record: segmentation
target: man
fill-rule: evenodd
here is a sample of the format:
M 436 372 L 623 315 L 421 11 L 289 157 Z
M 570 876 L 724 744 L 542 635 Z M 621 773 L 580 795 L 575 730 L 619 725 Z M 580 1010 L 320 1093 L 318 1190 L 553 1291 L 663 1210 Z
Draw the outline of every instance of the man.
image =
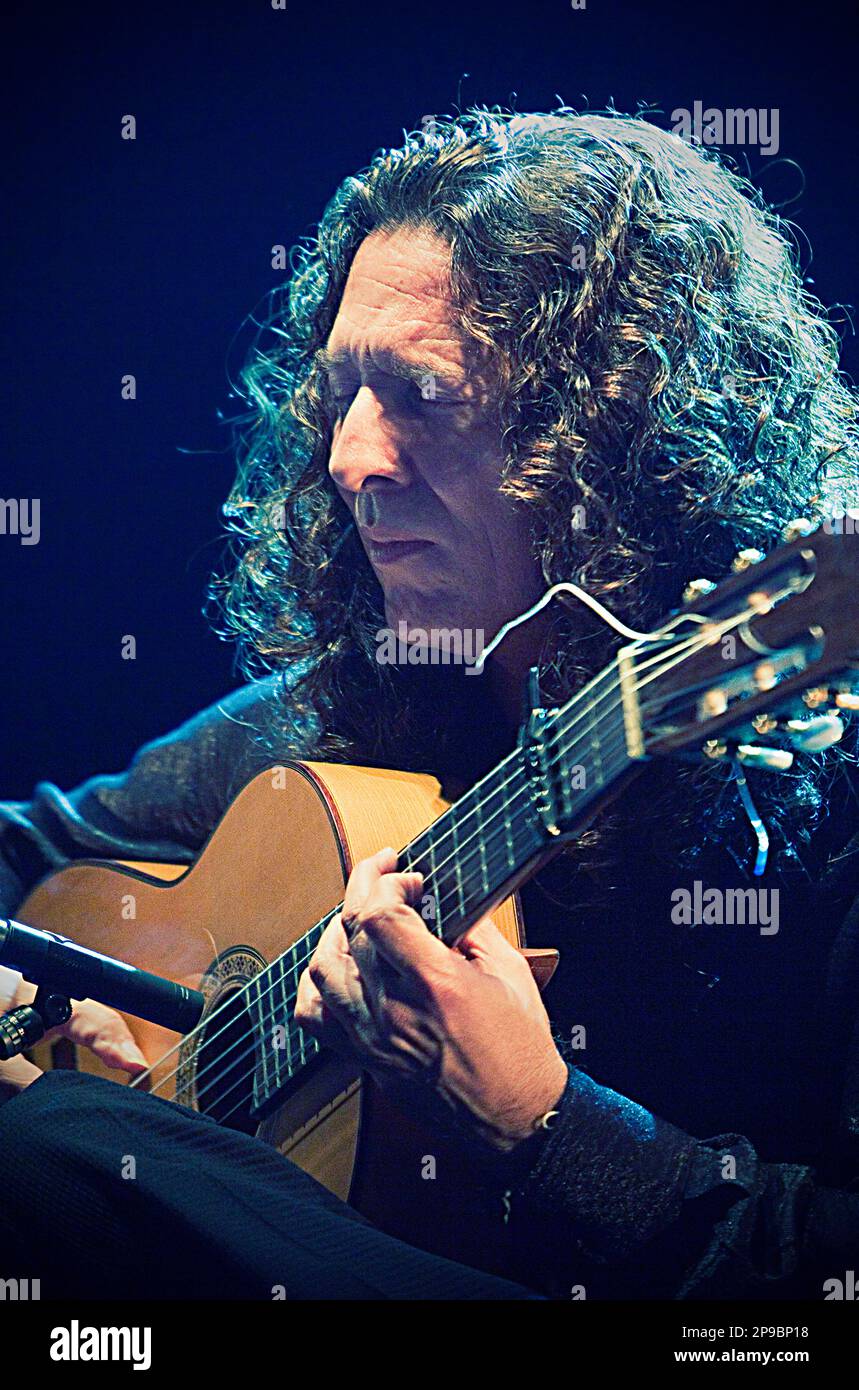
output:
M 385 629 L 496 633 L 558 580 L 574 578 L 631 626 L 652 628 L 698 574 L 721 578 L 740 545 L 771 545 L 792 515 L 820 515 L 856 478 L 855 403 L 837 375 L 837 343 L 802 288 L 776 223 L 717 162 L 642 121 L 612 116 L 514 116 L 477 111 L 423 130 L 341 187 L 272 318 L 273 342 L 256 341 L 244 377 L 253 412 L 237 437 L 242 466 L 230 509 L 244 542 L 233 576 L 218 586 L 229 630 L 275 671 L 140 753 L 124 777 L 95 779 L 66 798 L 49 784 L 3 813 L 3 910 L 10 912 L 44 870 L 79 854 L 190 861 L 247 776 L 290 753 L 431 770 L 460 791 L 513 744 L 528 665 L 539 664 L 547 704 L 565 697 L 609 659 L 613 634 L 582 607 L 554 611 L 510 633 L 479 678 L 444 666 L 388 668 L 376 659 Z M 648 767 L 615 810 L 524 890 L 530 943 L 560 946 L 563 961 L 545 1009 L 525 964 L 486 920 L 449 950 L 429 935 L 414 908 L 422 888 L 388 846 L 353 870 L 343 904 L 300 982 L 300 1024 L 360 1063 L 431 1119 L 452 1114 L 477 1159 L 509 1177 L 507 1216 L 520 1286 L 406 1248 L 356 1218 L 261 1144 L 155 1100 L 77 1075 L 14 1073 L 0 1128 L 12 1178 L 0 1219 L 49 1295 L 159 1292 L 293 1297 L 570 1297 L 813 1296 L 859 1252 L 859 1198 L 847 1190 L 859 1167 L 850 1120 L 854 1080 L 856 793 L 839 755 L 775 788 L 754 785 L 774 842 L 765 888 L 781 896 L 778 932 L 766 936 L 745 925 L 677 931 L 671 895 L 693 879 L 728 887 L 748 881 L 748 822 L 721 771 Z M 138 1067 L 117 1016 L 86 1002 L 65 1030 L 117 1066 Z M 138 1180 L 119 1186 L 120 1153 L 136 1155 Z M 159 1244 L 171 1233 L 171 1270 L 158 1274 Z

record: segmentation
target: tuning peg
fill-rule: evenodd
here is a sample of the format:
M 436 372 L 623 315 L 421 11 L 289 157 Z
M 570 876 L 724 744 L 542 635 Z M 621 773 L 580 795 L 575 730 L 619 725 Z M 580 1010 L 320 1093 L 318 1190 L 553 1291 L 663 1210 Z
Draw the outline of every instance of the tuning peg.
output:
M 828 687 L 817 687 L 808 689 L 803 693 L 802 698 L 803 702 L 811 709 L 815 709 L 830 703 L 830 692 Z
M 728 709 L 728 695 L 722 688 L 714 687 L 704 693 L 701 699 L 701 713 L 710 718 L 718 717 Z
M 778 720 L 775 716 L 765 713 L 758 713 L 752 720 L 752 725 L 758 734 L 766 734 L 775 730 L 778 726 Z
M 728 747 L 726 741 L 715 739 L 706 740 L 702 747 L 702 751 L 706 757 L 716 760 L 726 757 L 728 752 Z
M 774 688 L 777 682 L 777 674 L 775 666 L 770 662 L 766 661 L 758 664 L 754 669 L 753 674 L 753 678 L 755 686 L 760 692 L 765 692 Z
M 731 568 L 734 573 L 741 573 L 747 570 L 764 559 L 764 552 L 753 548 L 747 548 L 739 551 L 732 562 Z
M 851 712 L 855 711 L 859 711 L 859 694 L 854 693 L 847 691 L 839 692 L 835 695 L 834 704 L 840 709 Z
M 808 753 L 820 751 L 838 742 L 843 736 L 845 728 L 842 720 L 835 715 L 824 714 L 808 719 L 792 719 L 785 721 L 784 727 L 794 747 L 801 751 Z
M 788 750 L 751 745 L 740 745 L 737 750 L 737 757 L 742 764 L 764 770 L 777 771 L 786 771 L 792 766 L 794 759 L 794 754 Z
M 699 578 L 689 582 L 684 589 L 682 596 L 684 602 L 689 604 L 713 591 L 717 587 L 714 582 L 705 578 Z
M 784 541 L 791 542 L 799 538 L 811 534 L 816 528 L 814 523 L 803 517 L 793 519 L 788 523 L 784 527 L 781 534 Z

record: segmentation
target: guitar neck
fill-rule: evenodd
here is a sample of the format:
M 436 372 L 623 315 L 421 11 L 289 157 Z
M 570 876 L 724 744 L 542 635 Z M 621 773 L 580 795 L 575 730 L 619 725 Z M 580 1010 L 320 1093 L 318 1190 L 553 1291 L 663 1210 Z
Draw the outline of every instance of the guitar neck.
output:
M 630 764 L 615 662 L 565 705 L 536 722 L 524 741 L 434 822 L 399 852 L 398 870 L 423 874 L 423 894 L 418 909 L 429 930 L 449 944 L 502 900 L 532 867 L 565 842 L 556 825 L 581 826 Z M 319 1045 L 296 1025 L 291 1016 L 299 977 L 331 919 L 341 910 L 341 902 L 247 986 L 260 1050 L 254 1078 L 254 1111 L 265 1115 L 283 1090 L 319 1053 Z

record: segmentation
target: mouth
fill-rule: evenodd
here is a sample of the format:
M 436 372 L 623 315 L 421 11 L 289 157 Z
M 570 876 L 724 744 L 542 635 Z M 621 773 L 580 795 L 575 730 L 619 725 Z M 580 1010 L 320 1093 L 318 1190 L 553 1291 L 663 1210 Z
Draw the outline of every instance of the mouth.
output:
M 410 539 L 390 539 L 382 541 L 366 537 L 366 545 L 369 558 L 374 565 L 384 565 L 398 562 L 409 558 L 431 548 L 434 543 L 426 540 Z

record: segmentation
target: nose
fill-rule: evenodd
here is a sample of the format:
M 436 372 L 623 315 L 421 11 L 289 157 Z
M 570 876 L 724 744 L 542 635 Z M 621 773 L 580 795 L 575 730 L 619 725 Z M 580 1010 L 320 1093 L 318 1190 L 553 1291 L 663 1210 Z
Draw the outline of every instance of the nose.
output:
M 381 403 L 370 387 L 365 385 L 360 388 L 335 434 L 329 458 L 329 473 L 339 490 L 356 495 L 374 489 L 408 484 L 411 480 L 411 469 L 401 432 L 384 410 Z

